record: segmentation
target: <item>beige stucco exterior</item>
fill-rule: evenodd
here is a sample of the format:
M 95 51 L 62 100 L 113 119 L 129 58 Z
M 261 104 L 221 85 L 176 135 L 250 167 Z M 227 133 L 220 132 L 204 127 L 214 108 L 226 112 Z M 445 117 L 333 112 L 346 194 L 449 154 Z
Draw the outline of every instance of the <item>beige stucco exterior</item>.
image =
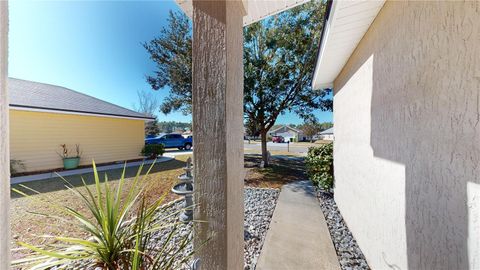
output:
M 26 165 L 26 171 L 34 171 L 45 170 L 63 167 L 62 160 L 58 154 L 62 152 L 59 144 L 66 144 L 74 154 L 75 144 L 79 144 L 82 152 L 80 165 L 90 165 L 93 158 L 96 163 L 102 163 L 139 158 L 141 149 L 144 143 L 144 121 L 131 119 L 54 113 L 42 112 L 22 111 L 10 109 L 10 139 L 11 159 L 21 160 Z
M 344 218 L 373 269 L 480 269 L 480 56 L 480 2 L 423 2 L 389 1 L 384 6 L 334 83 L 335 163 L 335 198 Z
M 193 35 L 192 52 L 193 56 L 192 99 L 192 120 L 195 145 L 194 149 L 195 205 L 194 220 L 202 220 L 195 225 L 194 247 L 198 250 L 195 255 L 200 259 L 200 269 L 219 270 L 239 270 L 244 268 L 243 244 L 244 228 L 244 208 L 243 189 L 244 185 L 243 146 L 243 64 L 243 33 L 242 22 L 244 6 L 240 1 L 213 1 L 193 0 Z
M 8 23 L 9 19 L 8 12 L 8 1 L 0 1 L 0 269 L 10 269 L 10 227 L 9 223 L 10 195 L 10 183 L 9 178 L 10 174 L 9 165 L 9 123 L 9 108 L 8 82 L 7 78 L 8 74 Z

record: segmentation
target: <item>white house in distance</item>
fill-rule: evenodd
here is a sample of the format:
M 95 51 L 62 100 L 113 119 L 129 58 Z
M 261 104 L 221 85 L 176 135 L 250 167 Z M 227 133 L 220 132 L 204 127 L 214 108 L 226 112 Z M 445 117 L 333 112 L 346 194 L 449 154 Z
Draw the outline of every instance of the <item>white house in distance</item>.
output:
M 300 141 L 304 141 L 307 139 L 303 132 L 303 131 L 300 130 L 287 125 L 284 125 L 280 127 L 270 131 L 269 134 L 271 136 L 281 136 L 285 138 L 285 141 L 296 142 Z
M 319 135 L 314 136 L 314 139 L 325 140 L 329 141 L 333 141 L 334 139 L 334 127 L 327 129 L 319 133 L 317 134 Z

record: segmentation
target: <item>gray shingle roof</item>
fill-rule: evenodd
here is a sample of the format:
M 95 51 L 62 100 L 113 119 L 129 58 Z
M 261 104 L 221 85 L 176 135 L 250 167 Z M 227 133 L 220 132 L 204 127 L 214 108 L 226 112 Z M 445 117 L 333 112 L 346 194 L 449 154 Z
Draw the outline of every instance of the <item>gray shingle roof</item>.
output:
M 301 130 L 294 128 L 288 125 L 283 125 L 279 127 L 274 130 L 268 131 L 271 133 L 273 133 L 285 127 L 285 128 L 293 130 L 294 132 L 301 133 Z
M 64 87 L 13 78 L 9 78 L 8 85 L 10 100 L 10 106 L 15 107 L 35 109 L 41 109 L 68 112 L 122 117 L 133 118 L 143 118 L 147 120 L 152 118 L 143 114 L 128 109 L 75 91 Z
M 327 129 L 319 133 L 322 135 L 330 134 L 334 134 L 334 129 L 333 127 L 328 129 Z

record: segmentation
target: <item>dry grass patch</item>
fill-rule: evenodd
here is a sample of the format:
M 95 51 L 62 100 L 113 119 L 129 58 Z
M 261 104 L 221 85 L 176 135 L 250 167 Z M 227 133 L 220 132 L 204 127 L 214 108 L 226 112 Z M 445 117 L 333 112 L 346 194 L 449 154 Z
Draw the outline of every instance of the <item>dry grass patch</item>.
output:
M 261 155 L 255 154 L 245 154 L 245 167 L 246 171 L 245 182 L 246 186 L 266 188 L 280 188 L 285 184 L 296 181 L 308 179 L 305 173 L 304 160 L 295 155 L 272 156 L 270 166 L 266 168 L 260 168 L 259 166 L 261 159 Z
M 317 140 L 313 142 L 305 141 L 307 142 L 296 142 L 291 144 L 291 146 L 300 146 L 313 147 L 318 146 L 324 144 L 332 143 L 332 141 L 326 140 Z
M 45 216 L 36 214 L 39 213 L 60 214 L 59 210 L 55 209 L 53 205 L 61 205 L 70 207 L 83 213 L 87 212 L 84 205 L 79 204 L 77 199 L 65 186 L 65 182 L 60 178 L 53 178 L 48 180 L 26 183 L 23 185 L 40 192 L 38 195 L 18 185 L 11 187 L 27 192 L 33 196 L 28 197 L 24 197 L 12 191 L 11 212 L 12 247 L 16 248 L 18 241 L 36 245 L 40 245 L 44 244 L 45 238 L 38 237 L 38 235 L 66 235 L 74 237 L 86 237 L 79 232 L 77 227 L 67 222 L 60 223 Z M 146 189 L 147 196 L 151 201 L 167 193 L 166 202 L 170 201 L 178 197 L 170 191 L 171 187 L 177 182 L 177 176 L 183 172 L 182 168 L 185 166 L 185 161 L 190 155 L 178 156 L 174 160 L 156 164 L 148 176 L 144 177 L 140 180 L 140 185 Z M 122 169 L 118 169 L 100 173 L 108 173 L 109 184 L 112 188 L 118 184 L 117 180 L 121 177 Z M 138 167 L 131 167 L 126 169 L 125 191 L 131 186 L 131 178 L 138 172 Z M 83 191 L 81 175 L 66 177 L 66 180 L 73 185 L 79 187 L 79 190 Z M 94 182 L 93 173 L 82 175 L 87 184 L 93 188 Z M 15 250 L 12 254 L 15 260 L 21 257 L 28 251 L 24 250 Z M 142 175 L 148 170 L 149 164 L 142 169 Z

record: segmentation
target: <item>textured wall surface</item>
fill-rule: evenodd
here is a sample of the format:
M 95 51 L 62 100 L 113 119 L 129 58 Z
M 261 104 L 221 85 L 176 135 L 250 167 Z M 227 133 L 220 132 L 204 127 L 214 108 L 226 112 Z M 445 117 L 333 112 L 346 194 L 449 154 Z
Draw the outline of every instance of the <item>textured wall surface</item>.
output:
M 242 3 L 237 1 L 193 1 L 193 85 L 192 89 L 193 107 L 194 159 L 195 191 L 195 210 L 194 219 L 207 222 L 197 224 L 195 246 L 203 246 L 196 255 L 201 259 L 201 269 L 217 270 L 243 270 L 243 182 L 244 176 L 243 159 L 243 52 Z
M 7 92 L 8 70 L 8 1 L 0 1 L 0 269 L 10 269 L 10 238 L 9 213 L 10 191 L 9 149 L 9 132 L 8 128 L 9 118 L 9 112 L 8 107 L 9 101 Z
M 397 2 L 387 2 L 335 82 L 334 111 L 335 133 L 335 198 L 344 217 L 373 269 L 480 269 L 480 187 L 480 2 Z
M 82 152 L 80 165 L 90 165 L 93 159 L 98 163 L 117 161 L 139 158 L 141 150 L 144 144 L 144 121 L 103 117 L 99 117 L 24 111 L 10 110 L 10 136 L 11 158 L 23 161 L 26 166 L 26 171 L 35 171 L 63 167 L 62 159 L 58 155 L 61 151 L 60 144 L 67 144 L 69 150 L 75 153 L 75 144 L 79 144 Z

